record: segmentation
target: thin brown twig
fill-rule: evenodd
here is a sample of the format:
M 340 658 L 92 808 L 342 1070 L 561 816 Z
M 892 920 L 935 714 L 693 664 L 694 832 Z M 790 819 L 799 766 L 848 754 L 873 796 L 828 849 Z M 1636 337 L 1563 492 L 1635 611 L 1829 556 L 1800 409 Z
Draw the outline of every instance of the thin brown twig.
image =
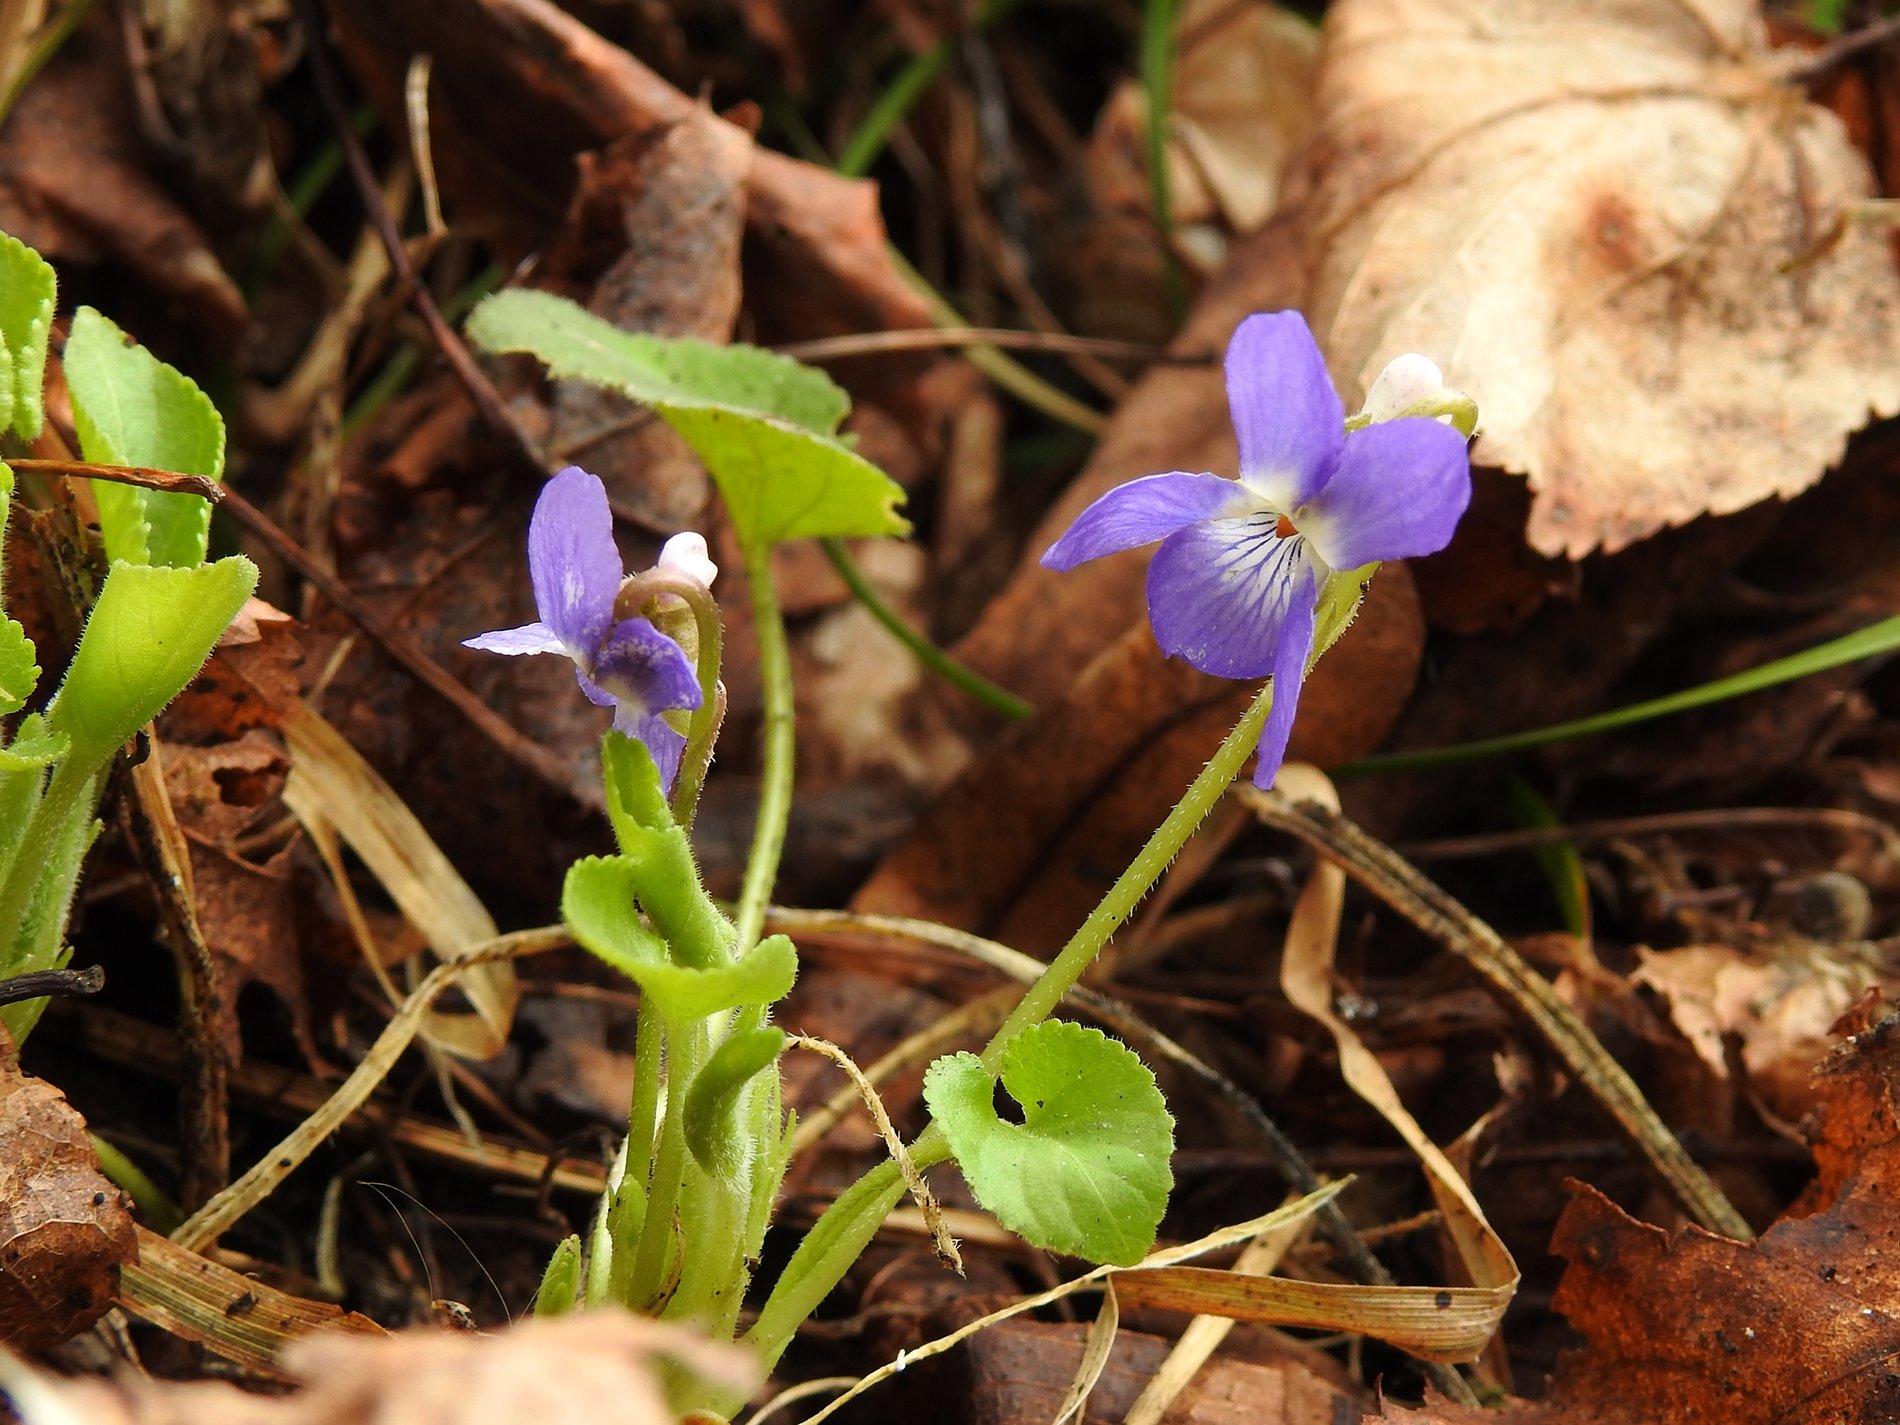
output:
M 1210 366 L 1216 358 L 1213 353 L 1180 353 L 1148 344 L 1061 333 L 982 327 L 925 328 L 843 335 L 785 344 L 773 348 L 783 355 L 810 362 L 888 353 L 978 345 L 1066 354 L 1078 353 L 1159 365 Z
M 304 24 L 312 74 L 320 100 L 344 154 L 345 161 L 368 218 L 385 249 L 401 290 L 427 329 L 437 349 L 487 424 L 512 445 L 524 464 L 542 474 L 541 461 L 496 390 L 442 314 L 426 284 L 421 281 L 391 213 L 382 198 L 381 189 L 347 110 L 327 34 L 327 25 L 321 0 L 299 0 L 298 8 Z
M 29 472 L 64 477 L 86 477 L 147 488 L 163 492 L 195 495 L 215 503 L 223 499 L 225 489 L 214 480 L 205 476 L 148 467 L 93 463 L 82 460 L 19 458 L 5 461 L 16 473 Z
M 1788 78 L 1792 81 L 1811 85 L 1823 79 L 1865 51 L 1900 39 L 1900 15 L 1877 21 L 1861 29 L 1836 38 L 1818 50 L 1794 63 L 1788 71 Z
M 96 965 L 77 970 L 63 969 L 30 972 L 0 980 L 0 1005 L 8 1005 L 48 996 L 79 996 L 94 994 L 103 987 L 105 977 L 102 967 Z
M 337 608 L 398 664 L 450 704 L 505 755 L 569 798 L 576 793 L 566 764 L 554 754 L 523 734 L 479 699 L 410 636 L 387 625 L 375 611 L 240 494 L 227 489 L 225 505 L 244 526 L 271 548 L 272 553 L 315 585 Z

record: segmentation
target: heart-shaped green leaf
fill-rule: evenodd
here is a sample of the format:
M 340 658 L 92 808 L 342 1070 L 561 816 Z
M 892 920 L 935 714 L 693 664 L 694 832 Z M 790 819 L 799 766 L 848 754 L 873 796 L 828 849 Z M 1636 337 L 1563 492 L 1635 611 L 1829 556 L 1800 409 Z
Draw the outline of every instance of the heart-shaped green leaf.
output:
M 904 491 L 835 436 L 849 403 L 843 391 L 824 374 L 760 348 L 664 338 L 620 330 L 568 300 L 544 293 L 513 289 L 488 298 L 470 315 L 466 330 L 473 341 L 491 351 L 532 353 L 556 376 L 608 387 L 656 410 L 698 454 L 720 488 L 743 545 L 755 548 L 798 537 L 906 534 L 910 525 L 895 511 Z
M 114 323 L 89 307 L 78 308 L 63 359 L 82 452 L 88 461 L 151 467 L 216 478 L 222 473 L 225 434 L 222 420 L 212 403 L 190 379 L 131 342 Z M 93 482 L 107 555 L 130 563 L 189 568 L 205 561 L 210 511 L 209 503 L 196 495 L 150 490 L 109 481 Z
M 1172 1185 L 1173 1122 L 1151 1071 L 1126 1047 L 1089 1027 L 1048 1020 L 1022 1031 L 1004 1048 L 1000 1082 L 1022 1109 L 1021 1125 L 999 1119 L 993 1100 L 993 1081 L 977 1055 L 963 1053 L 938 1059 L 925 1074 L 924 1097 L 980 1203 L 1008 1228 L 1037 1246 L 1107 1264 L 1132 1265 L 1151 1249 Z
M 563 917 L 579 943 L 634 981 L 662 1016 L 671 1022 L 704 1017 L 744 1005 L 772 1003 L 789 992 L 796 975 L 797 955 L 790 941 L 782 935 L 769 936 L 737 960 L 704 968 L 683 966 L 670 960 L 665 942 L 639 922 L 635 897 L 642 869 L 626 856 L 584 858 L 570 868 L 563 888 Z
M 0 433 L 11 428 L 30 441 L 40 434 L 43 418 L 42 388 L 50 324 L 55 307 L 56 279 L 53 269 L 34 250 L 10 236 L 0 232 Z

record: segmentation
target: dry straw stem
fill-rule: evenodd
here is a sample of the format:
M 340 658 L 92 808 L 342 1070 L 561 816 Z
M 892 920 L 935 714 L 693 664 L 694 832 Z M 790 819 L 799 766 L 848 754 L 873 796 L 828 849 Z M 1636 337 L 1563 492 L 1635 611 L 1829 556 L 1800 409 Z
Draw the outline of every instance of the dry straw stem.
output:
M 944 1227 L 941 1209 L 891 1121 L 874 1087 L 866 1075 L 840 1047 L 826 1040 L 794 1034 L 789 1036 L 789 1043 L 818 1054 L 834 1063 L 845 1073 L 860 1096 L 929 1229 L 938 1258 L 945 1265 L 962 1276 L 963 1267 L 955 1242 Z
M 300 700 L 282 728 L 294 763 L 282 799 L 301 821 L 314 829 L 326 822 L 353 848 L 434 954 L 445 963 L 466 959 L 474 948 L 496 942 L 498 930 L 481 902 L 398 795 L 326 720 Z M 512 966 L 498 956 L 462 984 L 474 1014 L 428 1014 L 422 1028 L 430 1043 L 469 1058 L 491 1058 L 506 1042 L 518 997 Z
M 1125 1416 L 1122 1425 L 1159 1425 L 1181 1394 L 1222 1343 L 1236 1323 L 1230 1318 L 1213 1315 L 1198 1315 L 1189 1323 L 1155 1375 L 1151 1377 Z M 1291 1223 L 1261 1235 L 1245 1247 L 1230 1269 L 1237 1275 L 1267 1276 L 1306 1228 L 1304 1223 Z
M 1077 1278 L 1018 1301 L 978 1319 L 928 1343 L 869 1374 L 803 1423 L 817 1425 L 855 1398 L 915 1362 L 939 1355 L 989 1326 L 1080 1293 L 1101 1290 L 1112 1277 L 1124 1296 L 1130 1279 L 1244 1241 L 1287 1224 L 1298 1222 L 1338 1195 L 1348 1180 L 1336 1183 L 1262 1217 L 1228 1227 L 1187 1244 L 1158 1251 L 1133 1268 L 1098 1267 Z M 1277 1280 L 1272 1285 L 1287 1285 Z
M 173 1234 L 172 1241 L 190 1250 L 201 1250 L 266 1197 L 352 1114 L 367 1100 L 420 1031 L 436 998 L 446 989 L 480 968 L 570 943 L 565 928 L 556 930 L 538 929 L 502 936 L 470 949 L 454 961 L 438 965 L 407 998 L 358 1065 L 323 1106 L 304 1121 L 245 1174 L 201 1208 Z
M 1738 1240 L 1752 1239 L 1752 1229 L 1668 1130 L 1625 1070 L 1611 1057 L 1550 984 L 1501 939 L 1495 931 L 1398 855 L 1331 807 L 1243 786 L 1238 793 L 1264 823 L 1288 832 L 1367 887 L 1379 899 L 1466 961 L 1523 1016 L 1589 1091 L 1683 1209 L 1704 1228 Z

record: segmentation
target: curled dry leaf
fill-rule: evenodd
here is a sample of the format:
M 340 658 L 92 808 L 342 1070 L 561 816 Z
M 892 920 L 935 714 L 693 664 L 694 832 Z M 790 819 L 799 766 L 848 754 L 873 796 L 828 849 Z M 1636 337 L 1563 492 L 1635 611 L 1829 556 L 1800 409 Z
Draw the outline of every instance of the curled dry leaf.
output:
M 57 1380 L 12 1361 L 0 1362 L 0 1378 L 27 1425 L 84 1420 L 102 1425 L 357 1425 L 396 1421 L 411 1425 L 520 1425 L 524 1422 L 609 1418 L 632 1425 L 670 1425 L 676 1416 L 666 1403 L 656 1356 L 678 1363 L 707 1381 L 742 1395 L 753 1384 L 751 1364 L 742 1351 L 708 1342 L 685 1329 L 641 1319 L 616 1310 L 597 1310 L 557 1320 L 534 1319 L 495 1335 L 417 1330 L 380 1338 L 324 1332 L 301 1339 L 285 1352 L 285 1364 L 306 1388 L 279 1399 L 253 1396 L 221 1382 L 170 1383 L 137 1376 L 120 1385 Z
M 83 1120 L 56 1087 L 22 1073 L 10 1041 L 0 1054 L 0 1343 L 19 1351 L 42 1349 L 70 1338 L 102 1316 L 117 1295 L 120 1268 L 138 1257 L 134 1225 L 118 1189 L 100 1173 Z
M 1450 380 L 1477 397 L 1484 419 L 1476 460 L 1530 476 L 1529 543 L 1548 555 L 1621 548 L 1662 528 L 1804 490 L 1841 454 L 1848 431 L 1900 409 L 1900 367 L 1892 359 L 1892 334 L 1900 324 L 1900 283 L 1884 233 L 1853 219 L 1871 179 L 1835 116 L 1807 102 L 1749 0 L 1509 0 L 1477 7 L 1456 0 L 1346 0 L 1332 9 L 1307 231 L 1318 265 L 1307 307 L 1337 373 L 1368 382 L 1386 359 L 1405 350 L 1440 354 Z
M 1592 1189 L 1580 1186 L 1554 1231 L 1552 1249 L 1571 1263 L 1553 1301 L 1587 1341 L 1561 1361 L 1547 1398 L 1488 1411 L 1436 1404 L 1416 1413 L 1388 1405 L 1385 1419 L 1426 1425 L 1634 1425 L 1638 1422 L 1720 1421 L 1727 1425 L 1818 1425 L 1825 1421 L 1891 1421 L 1900 1416 L 1900 1256 L 1893 1249 L 1900 1198 L 1900 1018 L 1892 1018 L 1846 1042 L 1814 1076 L 1822 1121 L 1814 1149 L 1819 1175 L 1795 1210 L 1750 1244 L 1720 1238 L 1692 1227 L 1676 1234 L 1632 1219 Z

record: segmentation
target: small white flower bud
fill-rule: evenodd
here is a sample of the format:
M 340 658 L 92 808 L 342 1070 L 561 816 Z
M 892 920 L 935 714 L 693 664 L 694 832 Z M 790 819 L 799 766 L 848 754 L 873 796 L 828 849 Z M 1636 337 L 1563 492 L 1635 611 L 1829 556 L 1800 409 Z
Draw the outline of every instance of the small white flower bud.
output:
M 1445 389 L 1442 373 L 1437 365 L 1423 355 L 1408 353 L 1395 358 L 1384 367 L 1369 389 L 1361 412 L 1373 424 L 1393 419 L 1418 402 Z
M 672 537 L 665 542 L 656 565 L 682 573 L 710 589 L 718 574 L 718 567 L 709 557 L 706 539 L 696 532 L 686 531 Z

